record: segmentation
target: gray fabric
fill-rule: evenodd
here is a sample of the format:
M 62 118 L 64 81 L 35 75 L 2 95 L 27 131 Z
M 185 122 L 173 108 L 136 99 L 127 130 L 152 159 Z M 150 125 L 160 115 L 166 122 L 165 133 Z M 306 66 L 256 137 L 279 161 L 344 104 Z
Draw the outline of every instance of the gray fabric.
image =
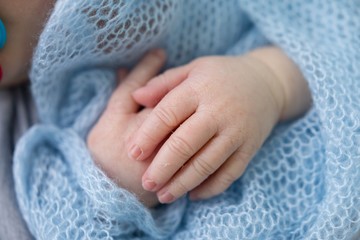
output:
M 19 138 L 28 128 L 34 121 L 35 113 L 27 87 L 17 87 L 19 88 L 7 89 L 0 89 L 0 220 L 0 239 L 5 240 L 10 239 L 19 240 L 32 239 L 18 209 L 14 191 L 14 187 L 12 169 L 12 158 L 14 146 Z

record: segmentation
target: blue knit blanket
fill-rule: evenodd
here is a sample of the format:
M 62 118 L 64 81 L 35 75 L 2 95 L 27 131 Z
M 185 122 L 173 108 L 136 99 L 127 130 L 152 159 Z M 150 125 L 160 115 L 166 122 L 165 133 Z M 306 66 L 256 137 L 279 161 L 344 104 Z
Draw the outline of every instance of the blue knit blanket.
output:
M 39 239 L 302 239 L 355 239 L 360 229 L 360 16 L 360 4 L 358 0 L 295 0 L 291 1 L 237 0 L 58 0 L 42 34 L 34 56 L 31 74 L 32 88 L 41 122 L 23 137 L 16 150 L 14 169 L 17 198 L 24 217 L 33 235 Z M 85 143 L 86 135 L 101 114 L 115 86 L 115 71 L 120 66 L 131 66 L 148 50 L 158 46 L 166 49 L 168 56 L 167 67 L 177 66 L 200 56 L 213 54 L 228 55 L 242 54 L 265 44 L 274 44 L 283 49 L 299 67 L 307 80 L 312 93 L 313 107 L 299 119 L 278 125 L 248 167 L 243 176 L 221 195 L 208 200 L 193 203 L 185 197 L 170 205 L 147 209 L 129 192 L 116 186 L 93 162 Z

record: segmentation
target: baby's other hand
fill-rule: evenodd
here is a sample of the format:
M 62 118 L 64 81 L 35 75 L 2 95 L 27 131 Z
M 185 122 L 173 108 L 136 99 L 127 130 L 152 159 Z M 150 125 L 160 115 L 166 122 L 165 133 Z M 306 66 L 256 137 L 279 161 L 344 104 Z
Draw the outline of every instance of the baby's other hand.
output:
M 139 128 L 144 120 L 151 111 L 150 109 L 142 109 L 141 112 L 139 104 L 134 101 L 131 94 L 134 90 L 144 85 L 150 79 L 157 74 L 164 63 L 165 59 L 165 54 L 160 50 L 155 50 L 146 55 L 134 69 L 126 76 L 124 70 L 120 70 L 120 78 L 122 81 L 114 92 L 104 112 L 89 134 L 87 140 L 88 147 L 96 163 L 115 183 L 135 194 L 141 202 L 150 207 L 159 204 L 155 194 L 142 189 L 141 178 L 154 156 L 150 154 L 144 161 L 131 161 L 128 157 L 125 144 L 132 132 Z
M 184 66 L 169 70 L 153 79 L 145 86 L 135 91 L 132 96 L 139 103 L 147 107 L 154 107 L 154 109 L 132 136 L 128 145 L 129 157 L 140 161 L 148 158 L 154 154 L 154 149 L 160 149 L 141 179 L 145 190 L 156 192 L 160 202 L 168 204 L 190 191 L 190 199 L 202 199 L 211 197 L 221 193 L 242 175 L 249 162 L 265 140 L 280 117 L 284 102 L 284 93 L 281 85 L 271 70 L 255 58 L 241 56 L 239 57 L 206 57 L 198 59 Z

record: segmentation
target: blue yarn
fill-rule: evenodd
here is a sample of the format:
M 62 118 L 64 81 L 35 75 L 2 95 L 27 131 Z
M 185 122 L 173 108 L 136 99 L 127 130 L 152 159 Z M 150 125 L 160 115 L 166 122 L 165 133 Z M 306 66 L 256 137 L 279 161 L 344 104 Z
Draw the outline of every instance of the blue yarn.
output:
M 360 91 L 360 8 L 357 0 L 270 1 L 254 0 L 143 1 L 107 0 L 58 0 L 40 39 L 33 61 L 31 76 L 34 96 L 42 123 L 31 129 L 22 139 L 16 149 L 14 168 L 17 198 L 24 217 L 33 235 L 39 239 L 294 239 L 351 239 L 360 231 Z M 167 67 L 180 65 L 200 56 L 216 54 L 237 55 L 269 43 L 275 44 L 284 50 L 299 67 L 307 80 L 313 96 L 313 106 L 305 115 L 295 121 L 279 124 L 252 161 L 243 176 L 221 195 L 208 200 L 193 202 L 183 198 L 173 204 L 148 210 L 129 192 L 116 186 L 94 164 L 84 142 L 85 137 L 100 115 L 115 85 L 115 70 L 120 66 L 131 66 L 148 50 L 154 47 L 164 47 L 168 54 Z

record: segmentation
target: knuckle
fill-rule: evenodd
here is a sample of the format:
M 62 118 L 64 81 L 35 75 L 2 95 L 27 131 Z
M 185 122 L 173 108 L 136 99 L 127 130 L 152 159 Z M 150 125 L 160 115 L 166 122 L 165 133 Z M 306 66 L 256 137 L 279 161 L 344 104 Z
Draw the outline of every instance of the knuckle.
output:
M 207 161 L 200 158 L 197 158 L 191 162 L 191 165 L 194 170 L 198 175 L 202 177 L 206 177 L 210 175 L 215 172 L 216 168 L 207 162 Z
M 239 139 L 241 138 L 234 136 L 233 136 L 230 134 L 223 134 L 222 136 L 224 139 L 225 144 L 226 142 L 226 147 L 232 148 L 238 146 L 239 144 Z
M 194 151 L 193 147 L 184 139 L 182 137 L 174 135 L 169 141 L 168 144 L 168 148 L 169 148 L 171 152 L 175 153 L 176 155 L 185 159 L 191 158 L 190 157 L 193 155 Z
M 176 115 L 172 108 L 159 107 L 154 113 L 157 119 L 169 129 L 172 129 L 177 126 L 177 122 L 178 123 Z
M 141 136 L 140 141 L 137 141 L 137 143 L 142 150 L 144 151 L 144 149 L 142 149 L 146 146 L 143 146 L 145 142 L 152 143 L 156 143 L 157 141 L 156 137 L 152 134 L 155 134 L 147 128 L 143 128 L 141 132 Z
M 184 183 L 179 179 L 176 180 L 174 180 L 171 184 L 171 188 L 173 188 L 173 190 L 174 194 L 179 196 L 190 191 L 192 189 Z

